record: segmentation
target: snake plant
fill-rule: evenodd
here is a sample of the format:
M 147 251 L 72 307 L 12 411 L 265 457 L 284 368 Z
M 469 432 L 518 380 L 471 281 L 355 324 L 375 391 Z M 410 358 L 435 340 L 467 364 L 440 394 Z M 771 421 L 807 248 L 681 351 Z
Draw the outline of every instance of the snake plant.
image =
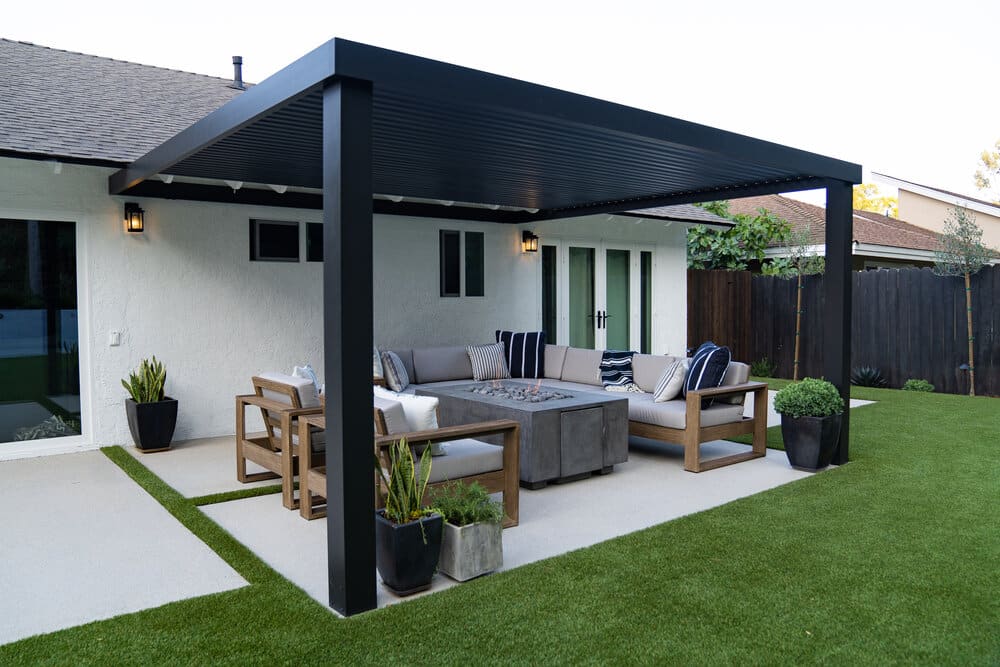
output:
M 128 380 L 122 379 L 122 385 L 129 393 L 132 399 L 138 403 L 146 403 L 164 400 L 164 388 L 166 377 L 166 371 L 164 365 L 156 359 L 155 354 L 151 360 L 143 358 L 137 371 L 130 373 Z

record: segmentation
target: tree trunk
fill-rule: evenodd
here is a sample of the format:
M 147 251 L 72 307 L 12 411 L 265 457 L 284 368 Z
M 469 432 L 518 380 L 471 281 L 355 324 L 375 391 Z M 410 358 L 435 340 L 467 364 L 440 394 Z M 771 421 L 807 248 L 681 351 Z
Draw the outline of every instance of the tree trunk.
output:
M 794 348 L 793 375 L 793 381 L 799 380 L 800 349 L 801 327 L 801 315 L 803 280 L 801 270 L 798 273 L 796 313 L 796 318 Z
M 969 396 L 975 396 L 974 348 L 971 290 L 970 281 L 970 273 L 966 271 L 964 275 L 965 281 L 965 288 L 967 311 L 968 351 L 969 381 Z

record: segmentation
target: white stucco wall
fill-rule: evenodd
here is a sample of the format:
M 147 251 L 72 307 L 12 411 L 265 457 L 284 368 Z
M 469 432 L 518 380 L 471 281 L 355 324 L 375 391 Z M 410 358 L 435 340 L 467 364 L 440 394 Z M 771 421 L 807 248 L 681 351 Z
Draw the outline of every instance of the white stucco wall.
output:
M 129 442 L 120 381 L 142 358 L 155 354 L 168 368 L 167 392 L 181 401 L 175 440 L 233 433 L 233 395 L 249 390 L 250 375 L 267 370 L 285 370 L 306 361 L 322 369 L 321 264 L 248 261 L 248 220 L 253 217 L 319 223 L 319 211 L 134 198 L 145 210 L 146 232 L 138 236 L 125 233 L 121 222 L 124 198 L 106 195 L 109 169 L 64 164 L 57 175 L 50 163 L 0 158 L 0 218 L 76 221 L 77 239 L 82 402 L 86 446 Z M 520 252 L 520 228 L 487 223 L 377 216 L 374 225 L 375 280 L 374 329 L 380 347 L 445 345 L 491 340 L 495 328 L 536 329 L 540 324 L 540 255 Z M 533 228 L 543 238 L 618 239 L 655 245 L 657 253 L 654 269 L 654 352 L 676 352 L 685 348 L 686 314 L 683 226 L 608 220 L 607 215 L 540 224 Z M 439 297 L 438 232 L 441 228 L 485 232 L 485 297 Z M 111 331 L 121 331 L 121 346 L 108 346 Z

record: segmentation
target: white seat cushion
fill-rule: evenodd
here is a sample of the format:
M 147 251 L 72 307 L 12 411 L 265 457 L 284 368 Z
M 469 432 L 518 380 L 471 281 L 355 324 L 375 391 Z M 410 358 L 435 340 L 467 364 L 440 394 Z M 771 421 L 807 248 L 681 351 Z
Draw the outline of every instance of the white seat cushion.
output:
M 503 469 L 503 447 L 486 443 L 472 439 L 461 439 L 440 444 L 441 448 L 446 455 L 433 458 L 429 482 L 437 482 L 451 480 Z M 422 443 L 410 443 L 416 445 Z
M 401 433 L 410 430 L 402 404 L 396 400 L 389 399 L 379 395 L 375 395 L 373 399 L 373 406 L 380 409 L 385 420 L 386 429 L 388 434 Z
M 686 400 L 674 400 L 658 403 L 654 402 L 652 394 L 641 393 L 632 393 L 627 395 L 629 402 L 629 419 L 648 424 L 678 429 L 684 429 L 686 425 Z M 718 403 L 701 411 L 701 426 L 711 426 L 740 421 L 743 416 L 743 406 Z
M 301 407 L 306 408 L 318 407 L 320 402 L 316 387 L 312 380 L 276 372 L 267 372 L 258 374 L 258 377 L 272 381 L 292 386 L 297 390 Z M 286 395 L 264 389 L 262 393 L 263 397 L 287 405 L 292 405 Z

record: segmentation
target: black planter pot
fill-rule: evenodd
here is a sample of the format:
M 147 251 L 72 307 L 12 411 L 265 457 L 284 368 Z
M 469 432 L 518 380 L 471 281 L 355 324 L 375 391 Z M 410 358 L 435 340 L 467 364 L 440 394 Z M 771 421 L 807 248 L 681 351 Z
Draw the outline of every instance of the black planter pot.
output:
M 138 449 L 144 452 L 161 451 L 168 449 L 172 439 L 176 423 L 178 404 L 177 400 L 168 397 L 161 401 L 146 403 L 138 403 L 128 397 L 125 402 L 128 424 L 134 443 Z
M 384 517 L 384 509 L 376 512 L 376 556 L 377 568 L 384 585 L 398 596 L 406 596 L 429 588 L 438 563 L 442 536 L 443 518 L 438 515 L 404 524 L 395 524 Z
M 786 453 L 792 468 L 813 472 L 828 466 L 837 447 L 841 426 L 842 414 L 823 417 L 792 417 L 782 414 L 781 431 Z

